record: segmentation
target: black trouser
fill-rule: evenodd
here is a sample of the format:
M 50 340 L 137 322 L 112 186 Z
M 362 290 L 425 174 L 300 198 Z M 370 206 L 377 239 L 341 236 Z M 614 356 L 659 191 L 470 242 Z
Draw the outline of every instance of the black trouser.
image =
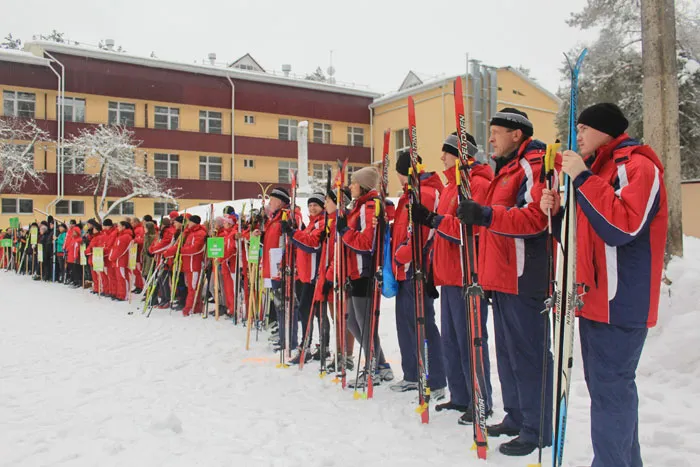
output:
M 78 263 L 70 263 L 69 265 L 71 277 L 72 282 L 76 285 L 82 285 L 82 266 Z
M 301 339 L 302 345 L 307 332 L 309 333 L 308 343 L 310 344 L 313 340 L 313 322 L 309 322 L 309 316 L 310 316 L 313 299 L 315 282 L 308 283 L 304 283 L 298 280 L 296 284 L 297 288 L 297 295 L 299 298 L 297 310 L 302 326 L 302 335 Z

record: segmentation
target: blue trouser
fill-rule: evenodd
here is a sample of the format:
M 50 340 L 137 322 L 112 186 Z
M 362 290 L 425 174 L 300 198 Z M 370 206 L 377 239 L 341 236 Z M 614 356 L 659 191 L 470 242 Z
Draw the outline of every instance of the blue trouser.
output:
M 470 362 L 472 346 L 467 337 L 467 311 L 462 287 L 454 286 L 441 286 L 441 332 L 445 357 L 444 361 L 451 402 L 472 408 L 473 403 Z M 488 336 L 486 326 L 488 315 L 488 306 L 486 300 L 482 300 L 480 308 L 483 356 L 484 380 L 482 384 L 487 413 L 492 407 L 492 390 L 490 378 L 490 363 L 488 349 Z
M 532 443 L 539 443 L 542 388 L 543 354 L 546 345 L 547 353 L 547 375 L 545 396 L 543 441 L 545 446 L 551 445 L 552 421 L 552 387 L 553 361 L 550 349 L 550 332 L 545 336 L 545 325 L 548 329 L 549 317 L 542 314 L 545 300 L 509 294 L 494 292 L 492 297 L 498 373 L 501 385 L 503 402 L 506 415 L 503 422 L 507 427 L 520 430 L 519 436 L 522 441 Z
M 638 398 L 635 375 L 648 330 L 644 328 L 625 328 L 596 322 L 581 318 L 579 322 L 581 346 L 585 378 L 591 398 L 591 432 L 594 454 L 593 467 L 642 467 L 642 462 L 638 434 Z
M 401 363 L 405 382 L 418 382 L 417 359 L 417 348 L 414 282 L 409 280 L 398 282 L 399 286 L 395 304 L 397 333 L 401 356 Z M 441 337 L 437 327 L 435 319 L 434 300 L 424 293 L 424 307 L 425 337 L 427 341 L 428 377 L 428 387 L 432 389 L 440 389 L 446 387 L 446 379 L 444 367 Z

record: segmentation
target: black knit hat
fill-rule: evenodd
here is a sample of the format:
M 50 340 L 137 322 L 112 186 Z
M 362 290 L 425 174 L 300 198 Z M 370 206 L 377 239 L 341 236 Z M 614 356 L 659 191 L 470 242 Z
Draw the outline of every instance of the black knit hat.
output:
M 459 147 L 460 143 L 459 138 L 457 132 L 454 132 L 448 136 L 443 143 L 442 151 L 450 154 L 456 157 L 459 157 Z M 475 138 L 470 134 L 466 132 L 466 137 L 468 142 L 476 148 L 477 144 Z
M 95 228 L 96 228 L 100 225 L 99 224 L 94 218 L 92 218 L 88 220 L 87 223 L 88 224 Z
M 325 206 L 325 196 L 321 193 L 314 193 L 308 197 L 307 205 L 314 203 L 318 205 L 322 208 Z
M 133 228 L 129 222 L 127 221 L 120 221 L 120 223 L 118 223 L 126 229 L 132 229 L 133 231 Z
M 102 225 L 105 227 L 112 227 L 113 225 L 113 221 L 110 219 L 105 219 L 104 221 L 103 219 Z
M 143 219 L 144 222 L 153 222 L 153 219 L 151 215 L 148 214 L 144 216 Z
M 188 222 L 190 222 L 197 225 L 201 224 L 201 217 L 197 215 L 193 215 L 189 218 Z
M 409 150 L 404 150 L 398 155 L 395 167 L 396 171 L 401 175 L 408 176 L 409 170 L 411 167 L 411 158 Z M 422 164 L 422 158 L 417 154 L 417 162 Z
M 343 194 L 343 204 L 344 206 L 348 204 L 349 203 L 351 199 L 351 195 L 350 190 L 346 187 L 345 187 L 341 189 L 341 190 Z M 327 195 L 332 201 L 336 206 L 337 204 L 338 206 L 337 195 L 336 191 L 332 190 L 327 193 Z
M 228 215 L 233 214 L 235 213 L 235 209 L 234 207 L 229 205 L 230 206 L 226 206 L 223 211 L 224 215 Z
M 184 223 L 184 216 L 180 215 L 173 219 L 173 222 L 176 222 L 182 224 Z
M 528 118 L 528 115 L 524 112 L 514 108 L 504 108 L 495 114 L 490 121 L 490 125 L 503 127 L 514 130 L 521 130 L 525 136 L 529 137 L 533 136 L 534 131 L 532 123 Z
M 627 128 L 629 123 L 620 108 L 616 105 L 612 103 L 599 103 L 591 106 L 583 110 L 579 116 L 577 123 L 585 125 L 607 134 L 614 138 L 616 138 L 624 133 Z
M 290 202 L 290 196 L 288 191 L 283 187 L 275 187 L 272 191 L 269 196 L 272 197 L 279 199 L 285 204 L 289 204 Z

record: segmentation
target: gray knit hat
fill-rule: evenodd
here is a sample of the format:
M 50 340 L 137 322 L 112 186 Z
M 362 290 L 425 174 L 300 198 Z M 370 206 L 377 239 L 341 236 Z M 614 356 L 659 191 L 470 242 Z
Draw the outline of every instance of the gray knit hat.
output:
M 376 189 L 379 181 L 379 172 L 375 168 L 371 166 L 361 168 L 353 173 L 351 179 L 353 183 L 357 183 L 363 188 L 369 190 Z
M 525 136 L 532 137 L 534 132 L 533 125 L 529 119 L 527 113 L 514 108 L 504 108 L 495 114 L 490 121 L 490 125 L 503 127 L 514 130 L 521 130 Z

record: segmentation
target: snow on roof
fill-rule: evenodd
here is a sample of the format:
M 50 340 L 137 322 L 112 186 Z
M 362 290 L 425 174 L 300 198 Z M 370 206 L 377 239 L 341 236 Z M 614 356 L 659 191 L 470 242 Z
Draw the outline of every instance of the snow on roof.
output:
M 370 108 L 374 108 L 418 93 L 439 87 L 446 84 L 451 83 L 460 75 L 454 75 L 426 82 L 420 85 L 414 86 L 395 92 L 386 94 L 378 98 L 377 97 L 371 105 L 370 103 Z
M 207 64 L 192 64 L 136 55 L 90 47 L 48 41 L 34 40 L 25 43 L 24 48 L 32 53 L 37 57 L 42 56 L 44 51 L 109 61 L 125 63 L 147 67 L 164 69 L 222 77 L 230 77 L 234 79 L 261 82 L 286 86 L 372 98 L 380 96 L 380 94 L 372 91 L 322 82 L 313 81 L 232 68 L 225 68 L 220 66 Z
M 50 62 L 49 60 L 44 58 L 38 57 L 32 53 L 20 50 L 6 49 L 0 49 L 0 61 L 10 61 L 19 63 L 23 63 L 32 65 L 47 66 Z
M 562 100 L 558 96 L 551 92 L 546 89 L 542 86 L 536 81 L 526 75 L 515 68 L 510 66 L 508 66 L 501 68 L 508 70 L 512 72 L 545 94 L 552 99 L 558 104 L 562 104 Z

